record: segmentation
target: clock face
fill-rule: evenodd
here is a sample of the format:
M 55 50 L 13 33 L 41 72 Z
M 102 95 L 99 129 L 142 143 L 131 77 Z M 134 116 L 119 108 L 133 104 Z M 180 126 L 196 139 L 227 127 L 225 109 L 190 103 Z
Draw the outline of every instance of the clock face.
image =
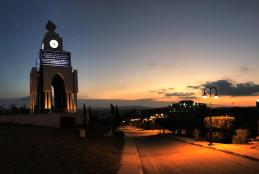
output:
M 50 43 L 49 43 L 52 48 L 57 48 L 58 47 L 58 43 L 57 40 L 51 40 Z

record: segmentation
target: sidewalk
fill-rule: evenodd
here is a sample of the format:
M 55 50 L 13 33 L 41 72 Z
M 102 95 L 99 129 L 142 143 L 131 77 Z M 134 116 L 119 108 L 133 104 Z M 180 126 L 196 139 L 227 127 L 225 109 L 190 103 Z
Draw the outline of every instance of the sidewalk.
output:
M 229 144 L 215 143 L 214 142 L 212 146 L 209 146 L 207 141 L 197 140 L 195 140 L 191 138 L 174 135 L 172 135 L 173 138 L 179 141 L 180 141 L 194 145 L 196 145 L 204 147 L 209 148 L 227 153 L 235 155 L 252 160 L 258 162 L 259 162 L 259 144 L 258 142 L 254 142 L 249 144 Z
M 119 130 L 124 132 L 125 134 L 124 145 L 122 155 L 121 166 L 117 174 L 143 174 L 142 168 L 135 142 L 135 137 L 154 135 L 160 134 L 160 130 L 149 130 L 137 129 L 131 130 L 131 126 L 123 126 L 125 127 L 120 127 Z M 259 142 L 256 143 L 256 142 L 248 144 L 243 145 L 239 144 L 229 144 L 215 143 L 214 142 L 212 146 L 209 146 L 207 141 L 197 140 L 191 138 L 174 135 L 169 131 L 164 132 L 174 139 L 183 142 L 190 144 L 207 148 L 209 148 L 227 153 L 245 158 L 254 161 L 259 162 Z
M 124 144 L 124 146 L 122 154 L 121 166 L 117 174 L 143 174 L 140 161 L 136 147 L 134 139 L 134 137 L 125 137 Z
M 130 126 L 122 126 L 118 128 L 119 131 L 123 131 L 125 135 L 124 140 L 124 145 L 122 155 L 121 165 L 119 171 L 116 173 L 119 174 L 143 174 L 142 168 L 135 142 L 135 137 L 137 137 L 155 135 L 159 134 L 160 130 L 145 130 L 137 128 Z

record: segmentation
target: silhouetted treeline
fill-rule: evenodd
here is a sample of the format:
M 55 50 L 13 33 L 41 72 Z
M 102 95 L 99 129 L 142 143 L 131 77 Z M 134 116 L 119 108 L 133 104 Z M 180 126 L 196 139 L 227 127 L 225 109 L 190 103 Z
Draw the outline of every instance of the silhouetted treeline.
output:
M 0 115 L 11 115 L 24 114 L 28 114 L 30 111 L 28 107 L 27 109 L 25 105 L 21 107 L 17 107 L 16 105 L 12 104 L 9 106 L 7 107 L 9 108 L 6 108 L 2 106 L 0 106 Z
M 144 123 L 143 118 L 150 118 L 150 116 L 163 113 L 169 117 L 160 119 L 160 118 L 155 119 L 155 124 L 170 130 L 176 131 L 184 129 L 186 133 L 185 135 L 193 136 L 193 130 L 196 129 L 200 131 L 202 136 L 206 136 L 208 130 L 204 126 L 204 118 L 210 115 L 210 109 L 204 105 L 200 107 L 185 107 L 187 106 L 175 108 L 169 107 L 149 109 L 147 110 L 142 110 L 141 115 L 135 118 L 141 118 L 137 125 L 148 129 L 151 128 L 151 123 Z M 229 107 L 223 108 L 212 108 L 211 112 L 212 116 L 222 116 L 229 115 L 235 117 L 235 122 L 233 128 L 232 133 L 239 129 L 247 129 L 249 132 L 249 136 L 253 138 L 258 135 L 258 130 L 259 110 L 255 107 L 237 107 L 233 108 Z

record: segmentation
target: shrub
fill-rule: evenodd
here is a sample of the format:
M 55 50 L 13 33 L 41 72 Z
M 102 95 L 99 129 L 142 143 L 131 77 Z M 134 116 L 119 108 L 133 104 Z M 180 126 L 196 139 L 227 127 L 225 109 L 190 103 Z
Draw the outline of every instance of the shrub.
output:
M 232 142 L 234 144 L 247 144 L 248 142 L 248 137 L 249 133 L 247 129 L 238 129 L 235 131 L 235 135 L 233 135 Z
M 193 136 L 195 139 L 199 139 L 201 134 L 201 131 L 197 129 L 194 129 L 193 132 Z
M 175 134 L 177 135 L 178 134 L 178 130 L 175 130 L 174 133 Z
M 181 129 L 181 135 L 186 135 L 187 133 L 186 129 Z
M 175 134 L 177 135 L 181 135 L 181 129 L 177 129 L 176 131 L 175 129 Z
M 216 142 L 222 142 L 224 143 L 231 142 L 232 134 L 233 134 L 233 130 L 235 119 L 236 118 L 231 116 L 225 115 L 227 116 L 212 116 L 211 121 L 212 119 L 212 140 Z M 205 117 L 204 120 L 204 124 L 205 128 L 209 129 L 210 127 L 210 117 Z M 209 133 L 207 133 L 207 138 L 209 138 Z
M 216 131 L 212 132 L 212 141 L 214 142 L 229 143 L 231 142 L 232 132 L 228 131 Z M 209 139 L 209 131 L 207 134 L 207 139 Z
M 236 117 L 225 115 L 227 116 L 212 116 L 212 128 L 215 129 L 220 129 L 229 130 L 233 129 L 235 118 Z M 210 127 L 210 117 L 206 117 L 205 116 L 204 121 L 205 128 L 209 129 Z

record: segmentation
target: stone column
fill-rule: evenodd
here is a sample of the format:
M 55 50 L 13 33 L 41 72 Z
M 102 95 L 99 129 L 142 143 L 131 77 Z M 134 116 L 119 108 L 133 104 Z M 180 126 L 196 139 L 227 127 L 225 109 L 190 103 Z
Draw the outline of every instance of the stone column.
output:
M 74 94 L 74 112 L 78 111 L 77 110 L 77 94 Z
M 51 99 L 52 97 L 51 92 L 48 92 L 48 109 L 51 109 Z
M 44 93 L 44 109 L 48 109 L 48 94 L 46 90 Z
M 33 113 L 35 112 L 35 100 L 36 102 L 35 98 L 35 94 L 31 94 L 30 99 L 30 112 Z
M 37 95 L 35 93 L 32 98 L 33 98 L 33 104 L 32 109 L 33 107 L 33 112 L 35 112 L 35 108 L 37 97 Z
M 70 108 L 69 101 L 69 92 L 66 92 L 66 109 L 68 113 L 70 109 L 69 106 Z
M 73 106 L 72 93 L 70 91 L 70 112 L 73 112 Z

